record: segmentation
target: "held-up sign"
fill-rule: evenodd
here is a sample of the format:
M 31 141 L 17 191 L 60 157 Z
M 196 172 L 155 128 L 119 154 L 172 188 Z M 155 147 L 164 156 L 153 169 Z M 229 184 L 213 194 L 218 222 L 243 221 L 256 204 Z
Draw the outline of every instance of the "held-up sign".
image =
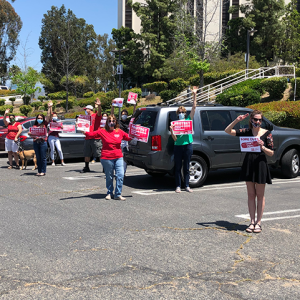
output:
M 63 126 L 62 122 L 50 122 L 50 131 L 62 131 L 62 126 Z
M 91 120 L 90 116 L 86 115 L 79 115 L 78 122 L 78 127 L 77 127 L 79 131 L 88 132 L 90 131 L 90 120 Z
M 192 120 L 189 120 L 185 121 L 175 121 L 171 122 L 171 125 L 174 126 L 173 130 L 173 134 L 176 135 L 194 134 L 193 129 L 193 124 Z
M 30 126 L 29 131 L 31 134 L 31 136 L 41 138 L 46 138 L 47 134 L 47 129 L 44 127 L 31 127 Z
M 61 132 L 66 133 L 76 133 L 76 129 L 75 125 L 64 125 L 63 127 L 63 131 Z
M 133 123 L 135 119 L 136 118 L 131 118 L 129 124 L 129 130 L 130 128 Z
M 124 98 L 115 98 L 113 101 L 112 106 L 118 107 L 121 108 L 123 106 Z
M 134 139 L 141 142 L 147 143 L 148 141 L 150 129 L 149 128 L 134 124 L 133 123 L 130 127 L 129 132 L 129 136 Z
M 261 149 L 258 143 L 259 137 L 240 137 L 240 142 L 241 152 L 261 152 Z
M 127 103 L 131 104 L 136 105 L 138 96 L 138 94 L 131 92 L 129 92 L 128 96 Z

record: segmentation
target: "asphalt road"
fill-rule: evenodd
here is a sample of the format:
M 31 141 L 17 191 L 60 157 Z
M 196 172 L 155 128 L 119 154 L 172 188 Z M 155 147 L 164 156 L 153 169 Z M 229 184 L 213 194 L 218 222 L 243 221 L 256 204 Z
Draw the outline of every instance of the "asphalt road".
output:
M 93 172 L 83 175 L 79 173 L 84 164 L 80 162 L 68 162 L 67 166 L 48 167 L 46 177 L 37 178 L 31 164 L 26 171 L 7 169 L 6 158 L 2 157 L 0 161 L 1 182 L 0 193 L 0 264 L 0 299 L 300 299 L 300 239 L 300 210 L 299 189 L 300 177 L 292 180 L 283 179 L 278 172 L 274 174 L 274 184 L 266 187 L 266 206 L 261 234 L 246 234 L 245 229 L 248 223 L 245 183 L 239 181 L 239 169 L 225 170 L 211 173 L 204 187 L 194 190 L 193 194 L 186 193 L 174 194 L 174 179 L 168 176 L 155 180 L 142 170 L 130 167 L 126 176 L 123 191 L 126 201 L 105 200 L 105 181 L 100 163 L 90 166 Z

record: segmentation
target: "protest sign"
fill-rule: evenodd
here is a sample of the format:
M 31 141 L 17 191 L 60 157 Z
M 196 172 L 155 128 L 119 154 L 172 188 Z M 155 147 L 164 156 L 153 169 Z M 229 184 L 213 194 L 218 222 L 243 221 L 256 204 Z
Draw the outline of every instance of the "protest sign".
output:
M 146 143 L 148 142 L 149 134 L 150 130 L 149 128 L 134 124 L 133 123 L 130 127 L 129 131 L 129 135 L 130 137 L 135 139 L 138 141 Z
M 261 152 L 261 149 L 258 143 L 259 137 L 240 137 L 240 142 L 241 152 Z
M 130 128 L 133 123 L 135 119 L 136 118 L 131 118 L 129 124 L 129 130 Z
M 176 135 L 190 134 L 194 134 L 193 129 L 193 124 L 192 120 L 187 120 L 185 121 L 175 121 L 171 122 L 171 125 L 174 126 L 173 130 L 173 134 Z
M 31 136 L 35 137 L 46 138 L 47 134 L 47 130 L 46 127 L 31 127 L 30 126 L 29 131 L 31 134 Z
M 138 95 L 137 93 L 129 92 L 128 96 L 127 103 L 131 104 L 136 105 L 137 101 Z
M 62 122 L 50 122 L 50 131 L 62 131 L 62 126 L 63 126 Z
M 78 124 L 77 122 L 78 127 L 77 128 L 79 131 L 88 132 L 90 131 L 90 123 L 91 117 L 87 115 L 79 115 L 78 120 Z
M 120 109 L 123 105 L 124 98 L 115 98 L 113 101 L 112 106 L 119 107 Z
M 65 133 L 76 133 L 76 126 L 74 125 L 64 125 L 63 128 L 62 132 Z

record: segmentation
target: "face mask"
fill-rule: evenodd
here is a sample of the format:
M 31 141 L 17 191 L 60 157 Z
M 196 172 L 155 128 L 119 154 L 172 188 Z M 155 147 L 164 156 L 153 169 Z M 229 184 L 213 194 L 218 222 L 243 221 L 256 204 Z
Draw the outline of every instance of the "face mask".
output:
M 185 118 L 185 114 L 183 113 L 179 113 L 179 115 L 178 116 L 180 120 L 184 119 Z
M 107 120 L 107 117 L 102 117 L 103 120 Z
M 85 115 L 88 115 L 88 113 L 85 109 Z
M 42 124 L 43 122 L 43 120 L 41 119 L 37 119 L 38 124 Z
M 113 122 L 109 122 L 109 126 L 112 127 L 116 126 L 115 125 L 115 123 Z
M 121 117 L 124 122 L 127 118 L 127 115 L 122 115 Z
M 256 123 L 252 121 L 254 120 L 251 120 L 251 123 L 254 129 L 255 128 L 261 127 L 261 123 Z
M 57 121 L 58 119 L 58 117 L 53 117 L 52 119 L 53 121 Z
M 10 122 L 13 123 L 15 122 L 15 118 L 10 118 Z

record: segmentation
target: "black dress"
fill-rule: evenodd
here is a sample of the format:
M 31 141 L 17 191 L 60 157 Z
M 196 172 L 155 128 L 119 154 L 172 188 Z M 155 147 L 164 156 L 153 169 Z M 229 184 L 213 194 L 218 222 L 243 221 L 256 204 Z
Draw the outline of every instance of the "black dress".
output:
M 246 181 L 252 182 L 260 184 L 272 184 L 271 176 L 269 168 L 267 163 L 267 159 L 265 154 L 262 150 L 261 152 L 247 152 L 243 163 L 242 168 L 241 180 Z M 264 142 L 264 146 L 269 149 L 273 150 L 273 138 L 271 132 L 267 131 L 259 138 Z M 236 136 L 253 136 L 252 129 L 244 129 L 236 132 Z

